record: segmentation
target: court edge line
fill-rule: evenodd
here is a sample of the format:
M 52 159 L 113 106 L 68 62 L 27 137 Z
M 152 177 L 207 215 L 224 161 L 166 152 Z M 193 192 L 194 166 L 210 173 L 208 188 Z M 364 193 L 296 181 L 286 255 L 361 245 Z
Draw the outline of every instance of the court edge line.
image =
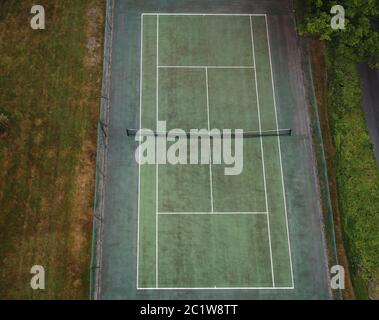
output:
M 158 212 L 159 215 L 266 215 L 269 213 L 267 212 L 217 212 L 213 211 L 211 212 Z
M 158 287 L 159 275 L 159 266 L 158 268 L 159 260 L 159 253 L 158 249 L 159 237 L 158 233 L 159 231 L 159 214 L 158 216 L 159 207 L 158 209 L 159 203 L 159 170 L 158 161 L 156 161 L 156 218 L 155 222 L 156 226 L 156 245 L 155 249 L 156 259 L 156 287 Z M 159 17 L 157 14 L 156 19 L 157 19 L 156 26 L 156 63 L 156 111 L 157 129 L 158 131 L 159 111 L 159 67 L 158 69 L 159 63 Z
M 209 98 L 209 94 L 208 75 L 208 68 L 205 68 L 206 82 L 206 91 L 207 111 L 207 116 L 208 132 L 210 132 L 210 115 Z M 210 152 L 209 156 L 210 160 L 209 166 L 210 176 L 210 185 L 211 205 L 211 211 L 213 214 L 214 210 L 214 206 L 213 189 L 213 185 L 212 166 L 212 158 L 211 151 Z M 209 139 L 209 150 L 211 150 L 211 145 L 211 141 Z
M 263 17 L 267 14 L 233 14 L 213 13 L 142 13 L 142 15 L 151 16 L 259 16 Z
M 275 286 L 275 279 L 273 263 L 271 236 L 270 224 L 269 213 L 266 216 L 267 220 L 268 238 L 269 242 L 270 260 L 271 264 L 271 268 L 272 282 L 274 288 Z M 265 196 L 266 210 L 268 213 L 268 203 L 267 188 L 265 168 L 263 141 L 262 137 L 260 137 L 262 160 L 263 180 L 264 184 Z M 259 127 L 259 132 L 262 132 L 260 106 L 259 100 L 258 81 L 257 73 L 256 68 L 254 69 L 255 79 L 256 94 L 257 102 L 258 119 Z M 254 65 L 256 65 L 255 49 L 254 38 L 252 18 L 250 15 L 250 24 L 251 40 L 253 57 Z
M 252 66 L 205 66 L 187 65 L 159 65 L 161 66 L 157 66 L 161 69 L 177 68 L 179 69 L 183 68 L 194 69 L 207 69 L 205 68 L 212 69 L 253 69 L 256 67 Z
M 171 287 L 165 287 L 157 288 L 154 287 L 150 288 L 137 288 L 137 290 L 293 290 L 296 288 L 292 287 L 215 287 L 192 287 L 194 288 L 188 287 L 190 288 L 175 287 L 169 288 Z
M 141 149 L 140 147 L 139 156 L 139 165 L 138 188 L 138 207 L 137 230 L 137 268 L 136 273 L 137 271 L 137 277 L 136 281 L 137 285 L 137 289 L 138 289 L 139 277 L 139 253 L 140 231 L 140 213 L 141 191 Z M 140 130 L 142 127 L 142 87 L 143 65 L 143 15 L 141 15 L 140 40 L 140 53 L 141 57 L 140 58 Z M 140 144 L 142 143 L 141 141 Z
M 284 179 L 282 162 L 280 137 L 278 135 L 277 139 L 279 151 L 279 158 L 281 171 L 282 181 L 283 198 L 285 215 L 287 236 L 288 246 L 290 265 L 291 274 L 292 286 L 294 286 L 294 281 L 293 270 L 292 259 L 290 239 L 289 234 L 288 217 L 287 210 L 286 197 Z M 274 105 L 276 124 L 277 130 L 279 127 L 277 113 L 276 94 L 275 92 L 274 81 L 272 63 L 271 49 L 267 17 L 267 15 L 265 15 L 266 30 L 269 54 L 270 66 L 271 73 L 272 91 L 273 95 Z

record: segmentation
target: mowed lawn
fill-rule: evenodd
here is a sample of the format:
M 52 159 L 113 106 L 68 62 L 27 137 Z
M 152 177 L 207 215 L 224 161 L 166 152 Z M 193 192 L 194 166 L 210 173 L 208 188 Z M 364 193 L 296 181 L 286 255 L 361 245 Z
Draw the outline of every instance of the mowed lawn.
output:
M 10 130 L 7 136 L 0 138 L 0 299 L 24 298 L 29 299 L 68 299 L 88 298 L 93 202 L 98 114 L 101 83 L 104 12 L 104 0 L 42 0 L 37 3 L 43 5 L 46 12 L 46 30 L 35 31 L 30 28 L 30 10 L 35 1 L 29 0 L 1 0 L 0 5 L 0 113 L 6 114 L 10 120 Z M 37 264 L 44 266 L 46 271 L 46 290 L 34 292 L 30 287 L 31 267 Z

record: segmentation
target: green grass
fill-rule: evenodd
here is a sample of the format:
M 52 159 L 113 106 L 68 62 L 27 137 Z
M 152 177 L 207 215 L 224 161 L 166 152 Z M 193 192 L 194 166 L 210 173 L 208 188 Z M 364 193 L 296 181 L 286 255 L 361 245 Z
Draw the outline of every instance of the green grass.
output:
M 329 72 L 328 95 L 329 115 L 334 144 L 336 149 L 336 168 L 339 205 L 341 209 L 343 232 L 350 264 L 352 268 L 352 280 L 356 290 L 357 298 L 366 298 L 369 282 L 379 278 L 379 231 L 379 172 L 374 158 L 373 147 L 367 129 L 362 109 L 361 92 L 358 72 L 356 63 L 345 58 L 337 55 L 330 49 L 328 53 L 328 68 Z
M 0 104 L 0 112 L 10 116 L 10 131 L 7 137 L 0 140 L 0 244 L 0 298 L 6 299 L 17 298 L 49 299 L 68 298 L 86 298 L 88 294 L 88 282 L 90 250 L 92 204 L 96 147 L 98 109 L 102 60 L 103 16 L 103 1 L 98 0 L 78 1 L 42 1 L 46 14 L 46 30 L 33 31 L 30 27 L 30 9 L 35 2 L 6 0 L 0 3 Z M 30 268 L 37 263 L 46 268 L 46 290 L 37 292 L 30 289 Z

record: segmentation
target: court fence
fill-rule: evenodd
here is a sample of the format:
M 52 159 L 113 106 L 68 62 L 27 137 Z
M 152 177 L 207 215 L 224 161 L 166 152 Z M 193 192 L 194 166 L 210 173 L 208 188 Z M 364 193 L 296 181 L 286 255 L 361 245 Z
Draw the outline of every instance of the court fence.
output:
M 312 67 L 310 61 L 308 43 L 307 39 L 303 39 L 299 45 L 302 47 L 303 59 L 303 65 L 305 81 L 308 86 L 307 91 L 308 95 L 308 99 L 310 106 L 309 110 L 310 114 L 312 135 L 316 166 L 318 177 L 318 185 L 320 196 L 321 206 L 323 214 L 323 229 L 329 266 L 329 273 L 331 267 L 339 264 L 336 239 L 335 234 L 334 217 L 329 185 L 328 169 L 326 160 L 318 108 L 316 96 L 314 89 L 314 83 L 312 73 Z M 331 294 L 334 299 L 342 300 L 343 297 L 342 292 L 339 288 L 338 290 L 332 290 Z
M 90 299 L 100 299 L 101 289 L 102 248 L 104 211 L 105 185 L 106 180 L 107 164 L 108 140 L 108 131 L 110 104 L 111 70 L 112 62 L 112 49 L 114 12 L 115 0 L 105 0 L 106 14 L 105 21 L 103 71 L 102 88 L 100 100 L 100 108 L 98 128 L 96 167 L 95 190 L 94 198 L 93 219 L 92 247 L 90 271 L 90 278 L 89 295 Z

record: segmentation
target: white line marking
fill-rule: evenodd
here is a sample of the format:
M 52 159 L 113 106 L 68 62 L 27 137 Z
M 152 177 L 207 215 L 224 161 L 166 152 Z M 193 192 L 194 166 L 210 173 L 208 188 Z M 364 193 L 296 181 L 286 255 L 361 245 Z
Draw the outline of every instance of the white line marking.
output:
M 151 288 L 147 287 L 145 288 L 137 288 L 137 290 L 292 290 L 295 288 L 293 287 L 191 287 L 171 287 Z
M 212 169 L 212 165 L 211 142 L 209 138 L 210 162 L 209 166 L 210 174 L 210 185 L 211 205 L 211 211 L 214 212 L 214 208 L 213 189 L 213 184 Z M 208 68 L 205 68 L 206 80 L 206 90 L 207 110 L 207 118 L 208 128 L 208 132 L 210 132 L 210 117 L 209 98 L 209 94 L 208 75 Z
M 157 16 L 155 15 L 162 16 L 265 16 L 265 14 L 225 14 L 219 13 L 221 14 L 213 13 L 142 13 L 142 15 L 150 15 Z
M 265 166 L 264 153 L 263 144 L 263 140 L 260 136 L 261 151 L 262 157 L 262 164 L 263 178 L 265 194 L 266 211 L 269 212 L 268 207 L 267 188 L 266 181 Z M 269 214 L 267 214 L 267 225 L 269 242 L 270 256 L 271 267 L 272 281 L 273 287 L 275 287 L 275 278 L 273 266 L 273 260 L 272 249 L 271 238 L 270 223 Z M 256 94 L 257 100 L 258 121 L 259 125 L 259 131 L 262 133 L 260 108 L 259 99 L 258 82 L 256 69 L 254 69 L 255 77 Z M 253 55 L 254 65 L 256 65 L 255 53 L 254 36 L 253 32 L 252 19 L 250 15 L 250 26 L 252 46 L 252 51 Z
M 288 221 L 287 210 L 285 190 L 283 170 L 282 162 L 281 149 L 280 139 L 279 135 L 277 139 L 278 143 L 279 153 L 280 166 L 281 170 L 282 186 L 284 206 L 286 225 L 287 237 L 289 254 L 291 275 L 292 285 L 293 287 L 294 285 L 293 269 L 292 262 L 291 247 L 290 243 L 289 232 Z M 278 122 L 277 111 L 276 96 L 275 92 L 274 79 L 273 75 L 272 60 L 270 44 L 269 30 L 268 29 L 267 15 L 265 15 L 266 29 L 268 46 L 269 54 L 271 76 L 274 104 L 274 105 L 276 124 L 277 130 L 279 127 Z
M 269 213 L 265 212 L 218 212 L 212 211 L 214 212 L 158 212 L 159 215 L 266 215 Z
M 212 69 L 254 69 L 254 66 L 205 66 L 187 65 L 161 65 L 158 67 L 163 69 L 166 68 L 176 68 L 181 69 L 179 68 L 198 69 L 207 69 L 205 68 Z
M 158 161 L 156 161 L 156 286 L 158 287 L 159 276 L 158 272 L 159 257 L 158 245 L 159 241 L 158 237 L 159 227 L 159 216 L 157 213 L 159 210 L 158 206 L 159 204 L 159 196 L 158 192 L 159 188 L 159 171 Z M 156 61 L 156 120 L 157 129 L 158 131 L 159 111 L 159 67 L 158 69 L 159 63 L 159 16 L 157 16 L 156 35 L 156 56 L 157 54 Z M 157 155 L 156 153 L 156 157 L 157 159 Z
M 141 164 L 140 166 L 141 160 L 141 150 L 139 153 L 139 166 L 138 187 L 138 211 L 137 232 L 137 283 L 137 287 L 138 289 L 139 277 L 139 253 L 140 231 L 140 214 L 141 192 Z M 141 31 L 140 48 L 141 52 L 140 53 L 140 129 L 142 126 L 142 87 L 143 65 L 143 15 L 141 15 L 141 24 L 140 33 Z

